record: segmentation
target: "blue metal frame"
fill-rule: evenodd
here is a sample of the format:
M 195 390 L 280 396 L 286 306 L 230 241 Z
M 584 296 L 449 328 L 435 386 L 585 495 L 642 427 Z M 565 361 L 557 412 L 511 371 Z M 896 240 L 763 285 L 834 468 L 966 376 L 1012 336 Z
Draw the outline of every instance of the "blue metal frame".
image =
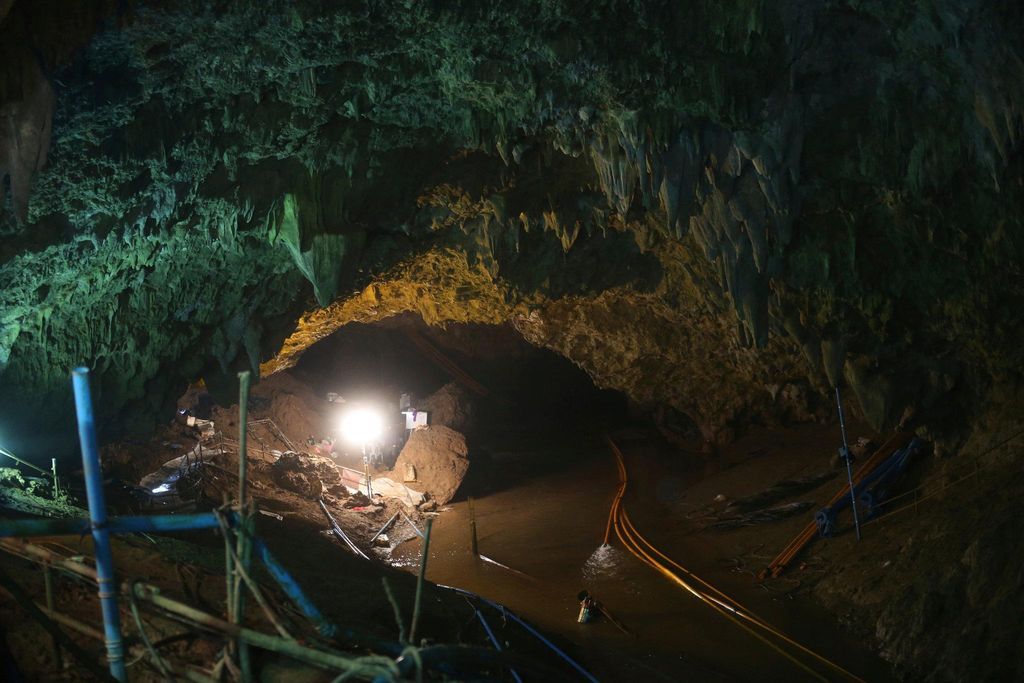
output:
M 106 525 L 107 532 L 113 534 L 171 532 L 204 529 L 217 529 L 219 526 L 216 515 L 209 513 L 199 514 L 114 517 L 107 520 Z M 91 532 L 90 520 L 79 519 L 24 519 L 22 520 L 0 520 L 0 537 L 20 537 L 62 535 L 84 535 Z
M 127 679 L 118 605 L 118 585 L 115 578 L 110 533 L 167 532 L 221 528 L 218 516 L 213 513 L 137 516 L 107 518 L 102 476 L 87 368 L 81 367 L 71 372 L 90 519 L 29 519 L 0 521 L 0 537 L 20 537 L 66 535 L 83 535 L 91 531 L 94 539 L 97 580 L 102 611 L 108 662 L 112 677 L 123 683 Z M 276 582 L 305 615 L 315 623 L 320 633 L 327 637 L 343 636 L 353 641 L 396 656 L 402 651 L 402 645 L 356 632 L 348 628 L 343 629 L 330 622 L 309 598 L 295 579 L 273 556 L 263 541 L 253 534 L 251 540 L 258 556 Z M 239 515 L 230 512 L 229 521 L 238 533 L 248 533 L 241 525 Z

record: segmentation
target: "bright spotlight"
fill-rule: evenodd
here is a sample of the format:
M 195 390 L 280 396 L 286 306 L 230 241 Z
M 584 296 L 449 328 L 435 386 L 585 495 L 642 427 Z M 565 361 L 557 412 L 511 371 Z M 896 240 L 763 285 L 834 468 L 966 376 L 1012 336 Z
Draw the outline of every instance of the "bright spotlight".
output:
M 368 408 L 357 408 L 348 411 L 342 416 L 341 429 L 343 437 L 350 442 L 362 446 L 373 442 L 381 438 L 384 428 L 384 421 L 381 415 L 375 411 Z

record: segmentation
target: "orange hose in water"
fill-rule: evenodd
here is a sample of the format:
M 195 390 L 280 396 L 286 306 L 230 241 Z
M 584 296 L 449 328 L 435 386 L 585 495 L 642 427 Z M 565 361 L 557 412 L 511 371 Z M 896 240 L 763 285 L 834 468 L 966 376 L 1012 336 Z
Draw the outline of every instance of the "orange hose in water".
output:
M 606 441 L 615 458 L 619 473 L 619 486 L 610 508 L 604 543 L 607 544 L 613 527 L 622 545 L 633 555 L 727 618 L 736 625 L 816 679 L 824 681 L 828 679 L 748 625 L 755 626 L 808 656 L 849 680 L 863 681 L 837 664 L 807 648 L 773 627 L 724 593 L 691 572 L 664 554 L 639 533 L 631 521 L 623 506 L 623 499 L 628 482 L 628 476 L 621 451 L 610 437 L 606 436 Z M 707 592 L 696 587 L 681 577 L 680 572 L 705 588 Z

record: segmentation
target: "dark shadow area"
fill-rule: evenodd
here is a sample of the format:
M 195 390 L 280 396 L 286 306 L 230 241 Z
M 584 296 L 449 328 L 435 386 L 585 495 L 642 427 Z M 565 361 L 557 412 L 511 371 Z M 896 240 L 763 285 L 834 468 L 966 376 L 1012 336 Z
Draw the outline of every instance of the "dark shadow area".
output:
M 571 466 L 571 459 L 556 454 L 571 451 L 581 439 L 628 419 L 627 399 L 619 392 L 598 389 L 582 369 L 556 353 L 530 345 L 510 325 L 452 324 L 445 329 L 428 327 L 417 315 L 403 314 L 375 324 L 349 324 L 309 349 L 290 373 L 322 396 L 336 392 L 347 401 L 376 403 L 396 413 L 401 394 L 409 394 L 414 405 L 432 406 L 440 403 L 438 396 L 451 399 L 442 412 L 431 412 L 431 423 L 448 425 L 466 435 L 472 465 L 457 498 L 488 493 Z M 552 454 L 535 463 L 506 455 L 515 452 L 522 443 L 550 442 Z

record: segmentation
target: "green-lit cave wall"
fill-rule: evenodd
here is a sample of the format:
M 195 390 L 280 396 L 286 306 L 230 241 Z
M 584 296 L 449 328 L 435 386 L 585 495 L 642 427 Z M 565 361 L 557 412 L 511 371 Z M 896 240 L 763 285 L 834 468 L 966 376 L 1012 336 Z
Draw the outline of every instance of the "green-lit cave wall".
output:
M 0 175 L 7 175 L 0 231 L 0 433 L 15 444 L 52 447 L 70 428 L 69 368 L 82 362 L 93 368 L 106 433 L 144 430 L 166 415 L 184 384 L 203 376 L 215 390 L 236 370 L 273 359 L 301 316 L 326 305 L 340 317 L 319 319 L 322 332 L 354 318 L 351 302 L 365 301 L 360 320 L 416 309 L 431 322 L 511 320 L 530 341 L 553 348 L 643 406 L 667 405 L 692 417 L 709 441 L 726 441 L 750 422 L 822 415 L 829 385 L 843 382 L 870 423 L 883 428 L 908 417 L 940 438 L 954 438 L 995 386 L 1019 382 L 1021 360 L 1024 73 L 1021 6 L 1012 2 L 646 2 L 621 0 L 505 2 L 82 2 L 70 16 L 55 2 L 0 2 L 0 39 L 5 57 L 0 94 Z M 321 333 L 299 326 L 299 340 Z

